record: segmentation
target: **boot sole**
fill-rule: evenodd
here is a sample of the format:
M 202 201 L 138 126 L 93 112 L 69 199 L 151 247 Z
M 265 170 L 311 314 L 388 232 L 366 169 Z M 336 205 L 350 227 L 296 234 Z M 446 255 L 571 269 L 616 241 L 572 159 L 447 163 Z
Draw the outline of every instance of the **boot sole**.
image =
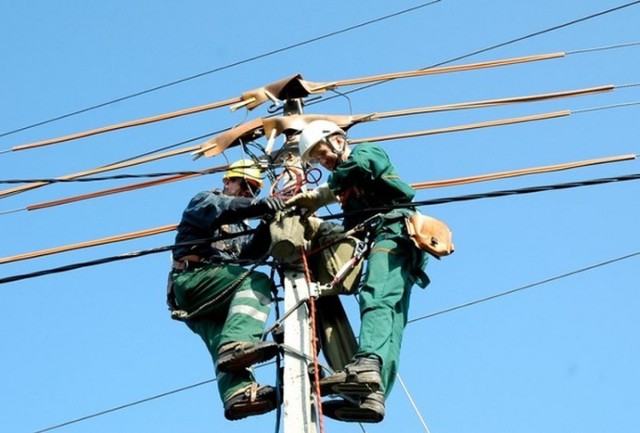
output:
M 340 421 L 347 422 L 380 423 L 384 418 L 384 411 L 381 412 L 368 407 L 358 407 L 346 405 L 341 407 L 335 408 L 331 405 L 325 404 L 323 407 L 323 414 L 330 418 Z
M 228 408 L 226 408 L 224 414 L 226 419 L 233 421 L 239 420 L 251 416 L 261 415 L 269 412 L 275 409 L 277 405 L 275 390 L 270 390 L 262 393 L 258 393 L 256 400 L 252 402 L 239 400 L 241 401 L 232 405 Z
M 219 371 L 227 373 L 237 373 L 253 365 L 265 362 L 276 356 L 278 352 L 278 345 L 256 348 L 245 351 L 242 355 L 238 356 L 233 355 L 227 360 L 218 363 L 217 368 Z

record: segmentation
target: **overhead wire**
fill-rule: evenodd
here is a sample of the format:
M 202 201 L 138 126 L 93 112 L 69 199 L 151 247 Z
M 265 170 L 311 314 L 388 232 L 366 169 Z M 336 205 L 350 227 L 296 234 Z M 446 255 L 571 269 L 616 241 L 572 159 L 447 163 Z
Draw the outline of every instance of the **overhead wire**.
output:
M 606 266 L 625 260 L 640 256 L 640 251 L 638 251 L 594 264 L 572 271 L 551 277 L 528 284 L 506 291 L 464 303 L 425 315 L 408 320 L 408 324 L 431 318 L 451 312 L 466 308 L 526 290 L 565 278 L 592 270 L 598 268 Z
M 454 109 L 463 109 L 487 107 L 511 103 L 534 102 L 546 99 L 561 98 L 572 96 L 582 96 L 612 90 L 617 86 L 608 85 L 590 88 L 534 95 L 471 102 L 438 106 L 426 107 L 419 109 L 399 110 L 383 113 L 375 113 L 371 115 L 371 119 L 417 114 Z M 351 140 L 352 145 L 368 141 L 381 141 L 463 131 L 489 127 L 509 125 L 523 122 L 536 121 L 568 116 L 576 112 L 595 111 L 593 110 L 586 109 L 573 112 L 568 110 L 489 121 L 434 129 Z M 206 143 L 145 158 L 130 159 L 93 169 L 73 174 L 64 175 L 54 179 L 56 181 L 65 181 L 82 178 L 93 174 L 137 165 L 165 158 L 192 152 L 207 153 L 204 149 L 213 146 Z M 53 183 L 49 181 L 39 181 L 0 191 L 0 198 L 11 196 Z M 617 108 L 625 106 L 635 105 L 635 102 L 606 107 L 598 107 L 597 109 Z M 97 194 L 93 196 L 102 196 L 107 194 Z M 220 152 L 225 149 L 220 149 L 215 152 Z
M 416 201 L 406 204 L 401 204 L 367 209 L 366 212 L 383 212 L 398 208 L 428 206 L 490 198 L 503 197 L 524 194 L 528 194 L 556 190 L 560 190 L 611 183 L 636 180 L 640 179 L 640 172 L 635 174 L 573 182 L 537 186 L 458 196 Z M 178 245 L 168 245 L 109 257 L 32 272 L 0 278 L 0 285 L 8 283 L 82 268 L 164 252 L 174 249 Z M 325 220 L 330 220 L 360 213 L 363 211 L 352 211 L 319 217 Z M 210 239 L 194 241 L 199 243 L 212 241 Z M 0 259 L 4 263 L 8 262 L 10 258 Z M 230 237 L 237 236 L 238 234 L 224 235 Z M 239 233 L 243 235 L 252 231 Z
M 491 51 L 548 33 L 590 20 L 602 16 L 609 14 L 640 3 L 640 0 L 636 0 L 619 6 L 611 8 L 576 19 L 557 25 L 550 27 L 502 42 L 458 56 L 424 67 L 423 69 L 427 69 L 444 65 Z M 379 85 L 386 83 L 386 81 L 375 83 L 369 84 L 344 92 L 346 94 L 354 93 Z M 335 97 L 323 98 L 323 101 L 335 98 Z M 578 49 L 573 52 L 577 54 Z M 313 104 L 320 103 L 315 101 Z
M 433 181 L 419 182 L 409 184 L 413 189 L 418 190 L 456 186 L 473 183 L 489 181 L 500 179 L 574 169 L 597 165 L 635 160 L 638 155 L 634 154 L 627 154 L 572 162 L 521 169 L 485 174 Z M 177 223 L 153 229 L 149 229 L 91 241 L 37 251 L 29 253 L 16 255 L 10 257 L 0 258 L 0 264 L 4 264 L 27 259 L 37 258 L 47 255 L 117 242 L 134 239 L 167 232 L 177 228 Z M 73 201 L 88 199 L 111 191 L 107 190 L 97 193 L 29 205 L 25 208 L 6 212 L 16 212 L 20 210 L 32 211 L 69 203 Z M 130 185 L 124 188 L 131 188 Z
M 437 3 L 443 0 L 433 0 L 354 25 L 318 36 L 280 48 L 272 50 L 231 63 L 186 77 L 111 100 L 85 108 L 19 128 L 1 133 L 0 137 L 3 137 L 77 115 L 120 102 L 147 94 L 183 83 L 205 76 L 241 65 L 287 51 L 325 39 L 345 33 L 402 15 L 407 14 Z
M 640 256 L 640 250 L 629 254 L 606 260 L 584 267 L 571 271 L 541 280 L 490 296 L 481 298 L 421 316 L 408 320 L 407 325 L 466 308 L 490 301 L 519 292 L 541 286 L 556 281 L 576 275 L 596 269 L 604 267 L 636 257 Z M 42 433 L 54 430 L 72 424 L 76 423 L 131 407 L 174 394 L 187 391 L 191 389 L 217 381 L 215 378 L 179 388 L 149 397 L 91 414 L 33 432 L 34 433 Z M 275 362 L 269 362 L 255 367 L 260 368 L 273 364 Z
M 410 323 L 416 321 L 425 319 L 440 314 L 444 314 L 444 312 L 438 312 L 431 315 L 415 319 L 409 321 Z M 622 258 L 611 260 L 605 264 L 613 263 L 615 261 L 621 260 L 625 258 L 629 258 L 640 254 L 640 252 L 638 253 L 631 254 Z M 459 306 L 449 310 L 449 311 L 453 311 L 454 309 L 458 309 L 463 308 L 466 306 L 475 305 L 471 303 L 468 303 L 463 306 Z M 620 7 L 615 9 L 630 6 L 639 2 L 633 2 L 626 5 Z M 482 298 L 484 299 L 479 301 L 475 303 L 477 303 L 486 301 L 493 298 Z M 591 269 L 600 266 L 605 266 L 603 265 L 593 265 L 587 269 Z M 512 293 L 516 290 L 523 290 L 528 287 L 522 287 L 510 292 Z M 578 272 L 574 272 L 572 273 L 565 274 L 566 276 L 571 275 Z M 127 407 L 130 405 L 124 405 L 126 406 L 121 406 L 121 408 Z M 186 387 L 180 390 L 185 390 L 190 387 Z M 542 282 L 534 284 L 539 286 Z M 50 429 L 45 430 L 40 430 L 40 432 L 47 431 Z M 211 382 L 214 380 L 210 380 L 205 383 Z M 196 384 L 195 386 L 200 386 L 200 384 Z M 174 393 L 173 391 L 166 394 Z M 103 412 L 108 414 L 108 411 Z M 505 296 L 502 294 L 498 296 Z M 157 396 L 153 398 L 160 398 Z M 530 287 L 534 287 L 531 284 Z M 178 390 L 174 392 L 179 392 Z M 143 400 L 139 402 L 144 402 Z M 201 383 L 204 384 L 205 382 Z

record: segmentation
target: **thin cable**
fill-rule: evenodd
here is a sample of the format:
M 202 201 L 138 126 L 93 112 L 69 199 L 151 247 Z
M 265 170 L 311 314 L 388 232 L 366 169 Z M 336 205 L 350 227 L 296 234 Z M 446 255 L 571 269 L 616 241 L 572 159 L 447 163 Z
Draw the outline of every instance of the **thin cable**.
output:
M 632 84 L 628 84 L 616 86 L 616 88 L 620 88 L 618 89 L 625 88 L 636 87 L 640 86 L 640 83 L 630 83 Z
M 396 376 L 404 391 L 409 401 L 417 415 L 422 425 L 425 432 L 430 433 L 430 431 L 420 411 L 410 393 L 407 387 L 401 377 L 399 373 L 396 373 Z
M 621 103 L 604 106 L 588 108 L 576 110 L 572 110 L 573 115 L 574 114 L 581 114 L 581 113 L 597 111 L 610 109 L 640 105 L 640 101 L 632 101 L 634 102 Z
M 440 315 L 489 301 L 535 287 L 575 275 L 612 264 L 621 261 L 629 259 L 640 255 L 640 251 L 601 262 L 576 270 L 542 280 L 510 290 L 486 297 L 441 310 L 427 315 L 408 320 L 408 324 Z
M 33 432 L 34 433 L 43 433 L 73 424 L 93 418 L 104 415 L 124 409 L 140 404 L 155 400 L 167 396 L 199 387 L 216 381 L 216 378 L 190 385 L 143 399 L 99 412 L 49 427 Z
M 0 216 L 3 215 L 20 212 L 25 211 L 28 209 L 26 208 L 21 208 L 17 209 L 14 209 L 2 211 L 0 211 Z
M 628 43 L 621 44 L 599 47 L 589 48 L 585 49 L 581 49 L 570 51 L 565 52 L 566 55 L 586 53 L 590 53 L 591 52 L 609 50 L 614 49 L 623 48 L 640 45 L 640 42 L 630 42 Z
M 427 66 L 421 69 L 428 69 L 448 64 L 456 61 L 461 60 L 513 44 L 528 39 L 547 33 L 573 25 L 626 8 L 640 3 L 640 0 L 637 0 L 632 2 L 596 13 L 535 32 L 484 48 L 437 63 Z M 344 92 L 345 95 L 367 89 L 387 82 L 392 80 L 387 80 L 366 85 Z M 332 96 L 309 104 L 310 105 L 333 99 L 337 96 Z
M 433 317 L 488 301 L 520 291 L 573 275 L 609 265 L 618 262 L 640 255 L 640 251 L 611 259 L 583 268 L 537 282 L 501 293 L 442 310 L 423 316 L 408 320 L 407 324 L 413 323 Z M 113 412 L 150 401 L 159 398 L 194 388 L 215 381 L 214 379 L 206 381 L 180 388 L 134 402 L 122 405 L 115 408 L 109 409 L 73 420 L 54 426 L 39 430 L 33 433 L 42 433 L 85 420 Z M 273 364 L 273 361 L 255 367 L 260 368 Z M 359 425 L 364 430 L 363 426 Z
M 120 102 L 147 94 L 208 75 L 241 65 L 263 58 L 277 54 L 315 42 L 344 33 L 392 18 L 398 16 L 415 11 L 442 1 L 443 0 L 435 0 L 413 7 L 409 8 L 342 29 L 319 36 L 303 41 L 257 55 L 203 72 L 141 91 L 69 113 L 16 129 L 2 133 L 0 133 L 0 137 L 6 136 L 77 115 Z

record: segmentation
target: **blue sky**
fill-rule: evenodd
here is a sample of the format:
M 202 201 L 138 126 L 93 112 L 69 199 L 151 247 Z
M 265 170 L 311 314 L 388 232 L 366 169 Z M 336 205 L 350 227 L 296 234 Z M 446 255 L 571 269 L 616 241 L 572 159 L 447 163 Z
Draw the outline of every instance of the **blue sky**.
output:
M 413 291 L 410 323 L 405 332 L 400 373 L 431 432 L 637 432 L 639 403 L 637 256 L 560 278 L 565 274 L 640 251 L 636 181 L 425 207 L 421 210 L 444 220 L 453 228 L 456 254 L 429 264 L 430 287 Z M 221 67 L 422 4 L 418 2 L 282 2 L 135 1 L 50 1 L 10 2 L 1 2 L 0 134 Z M 357 114 L 559 91 L 611 84 L 617 88 L 605 94 L 535 103 L 389 119 L 360 125 L 349 131 L 353 138 L 444 127 L 569 109 L 574 114 L 557 119 L 383 143 L 404 179 L 410 183 L 466 176 L 638 152 L 638 105 L 592 110 L 640 101 L 639 46 L 579 53 L 573 51 L 639 42 L 640 4 L 460 60 L 456 64 L 556 52 L 570 53 L 563 58 L 522 65 L 394 81 L 306 107 L 306 113 Z M 212 379 L 213 369 L 203 344 L 181 324 L 170 319 L 164 304 L 165 282 L 170 263 L 168 252 L 0 285 L 2 293 L 0 376 L 4 396 L 0 414 L 2 432 L 33 432 Z M 625 4 L 621 1 L 578 2 L 565 0 L 471 2 L 444 0 L 424 8 L 91 111 L 0 137 L 0 149 L 239 96 L 243 92 L 298 72 L 310 81 L 329 81 L 427 67 Z M 193 194 L 220 185 L 219 174 L 190 180 L 36 211 L 22 210 L 37 203 L 134 183 L 130 180 L 57 184 L 0 199 L 0 257 L 8 256 L 175 223 Z M 116 162 L 269 114 L 263 106 L 253 112 L 219 110 L 33 150 L 0 153 L 0 180 L 56 177 Z M 233 424 L 224 420 L 215 385 L 210 383 L 55 429 L 66 432 L 268 431 L 275 428 L 274 413 Z M 639 173 L 638 162 L 631 161 L 534 176 L 419 191 L 419 200 Z M 171 244 L 173 233 L 1 265 L 0 278 Z M 367 432 L 411 432 L 424 431 L 399 383 L 387 403 L 387 417 L 382 424 L 365 426 Z M 112 174 L 200 170 L 225 163 L 224 157 L 194 160 L 185 154 Z M 512 294 L 428 318 L 432 313 L 549 279 L 553 280 Z M 326 421 L 326 432 L 360 432 L 359 425 Z M 273 366 L 257 370 L 262 383 L 274 382 Z M 359 325 L 354 300 L 344 299 L 355 328 Z M 238 148 L 224 155 L 232 161 L 242 156 Z

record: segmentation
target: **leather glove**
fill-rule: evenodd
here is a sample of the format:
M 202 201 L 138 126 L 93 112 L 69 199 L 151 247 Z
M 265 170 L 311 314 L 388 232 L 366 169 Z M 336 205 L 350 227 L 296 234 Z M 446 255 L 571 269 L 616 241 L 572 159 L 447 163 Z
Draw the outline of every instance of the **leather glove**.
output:
M 295 206 L 299 208 L 303 208 L 308 210 L 308 213 L 313 213 L 321 207 L 334 202 L 338 200 L 331 191 L 326 183 L 313 190 L 298 194 L 287 200 L 285 204 L 289 207 Z
M 282 210 L 286 208 L 285 201 L 280 197 L 266 197 L 259 200 L 259 204 L 265 207 L 269 212 L 274 213 Z

